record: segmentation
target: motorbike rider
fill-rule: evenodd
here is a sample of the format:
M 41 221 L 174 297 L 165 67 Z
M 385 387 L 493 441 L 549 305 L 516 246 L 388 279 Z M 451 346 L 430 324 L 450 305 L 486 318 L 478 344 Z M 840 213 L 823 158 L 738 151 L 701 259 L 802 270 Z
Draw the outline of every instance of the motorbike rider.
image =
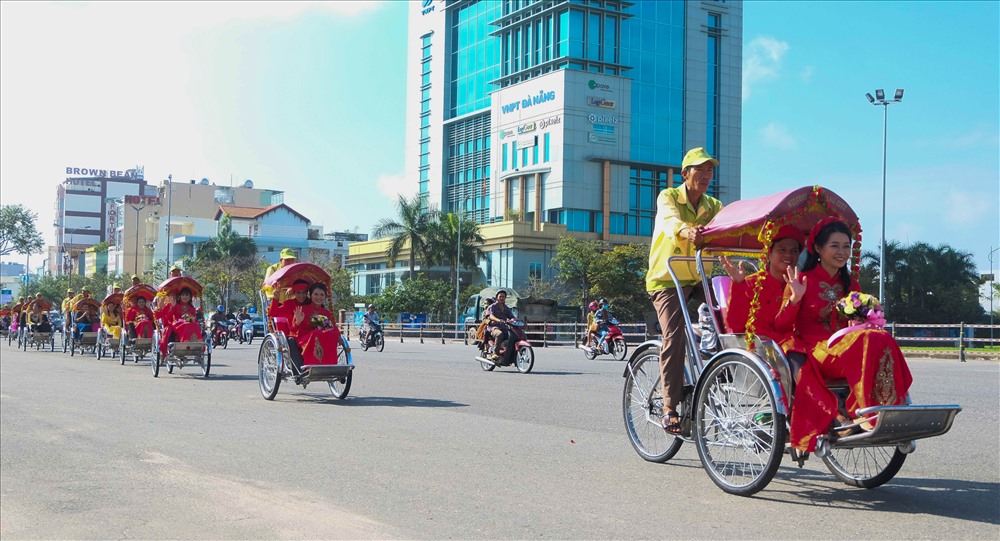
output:
M 607 299 L 601 298 L 598 302 L 599 306 L 598 310 L 594 314 L 594 322 L 597 326 L 597 333 L 599 337 L 598 348 L 607 351 L 606 340 L 609 330 L 608 325 L 612 318 L 609 308 Z
M 499 357 L 495 352 L 497 344 L 508 335 L 507 324 L 508 321 L 514 319 L 514 315 L 510 309 L 505 303 L 508 293 L 504 290 L 499 290 L 495 296 L 495 302 L 489 306 L 484 314 L 484 319 L 488 321 L 488 330 L 492 338 L 492 343 L 488 352 L 489 358 L 493 361 Z
M 369 333 L 376 333 L 381 332 L 380 319 L 379 315 L 376 311 L 374 304 L 369 304 L 363 316 L 363 323 L 361 333 L 361 339 L 366 340 Z
M 217 310 L 210 318 L 210 332 L 213 337 L 216 337 L 216 332 L 220 329 L 224 332 L 226 331 L 229 317 L 225 312 L 224 306 L 220 304 L 217 306 Z

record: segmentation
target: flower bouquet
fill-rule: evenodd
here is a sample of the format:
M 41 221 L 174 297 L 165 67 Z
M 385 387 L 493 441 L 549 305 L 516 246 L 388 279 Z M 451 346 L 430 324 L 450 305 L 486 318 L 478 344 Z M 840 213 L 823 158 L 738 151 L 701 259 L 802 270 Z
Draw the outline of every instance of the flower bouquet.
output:
M 866 324 L 872 327 L 883 328 L 886 322 L 884 316 L 882 307 L 878 299 L 871 295 L 858 292 L 853 292 L 839 301 L 836 306 L 838 313 L 850 321 L 854 324 Z
M 316 329 L 321 330 L 333 328 L 334 324 L 328 317 L 321 315 L 315 315 L 310 318 L 310 324 L 312 329 Z
M 186 313 L 182 315 L 180 319 L 186 323 L 190 323 L 195 322 L 195 317 L 190 314 Z

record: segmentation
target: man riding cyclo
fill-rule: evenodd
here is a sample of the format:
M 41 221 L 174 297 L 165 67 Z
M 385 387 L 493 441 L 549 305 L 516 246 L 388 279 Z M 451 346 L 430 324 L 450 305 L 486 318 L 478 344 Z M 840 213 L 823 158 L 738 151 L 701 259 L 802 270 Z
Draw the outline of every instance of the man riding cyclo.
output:
M 279 262 L 271 265 L 265 270 L 265 283 L 269 277 L 280 269 L 296 263 L 297 257 L 294 251 L 289 248 L 284 248 L 280 253 Z M 274 298 L 274 289 L 266 283 L 262 285 L 262 289 L 268 302 Z
M 25 324 L 26 314 L 22 313 L 26 310 L 26 299 L 22 295 L 18 301 L 11 309 L 11 315 L 12 321 L 11 328 L 11 332 L 17 332 L 24 327 Z

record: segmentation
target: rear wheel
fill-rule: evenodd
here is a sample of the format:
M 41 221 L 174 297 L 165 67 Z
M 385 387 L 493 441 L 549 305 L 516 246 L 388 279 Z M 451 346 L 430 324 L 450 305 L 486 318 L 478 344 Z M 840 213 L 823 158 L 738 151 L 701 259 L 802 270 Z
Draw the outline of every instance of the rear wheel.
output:
M 655 346 L 643 350 L 637 351 L 629 365 L 623 392 L 623 415 L 626 428 L 631 444 L 640 457 L 649 462 L 664 463 L 674 456 L 683 444 L 683 440 L 678 436 L 669 434 L 660 426 L 659 421 L 663 413 L 662 385 L 660 381 L 659 350 Z
M 715 363 L 702 375 L 694 406 L 694 426 L 693 434 L 701 461 L 714 483 L 727 493 L 744 496 L 752 495 L 767 486 L 777 471 L 782 458 L 787 437 L 785 416 L 777 412 L 777 403 L 769 381 L 752 361 L 739 355 L 732 355 Z
M 126 335 L 123 333 L 121 342 L 119 346 L 120 359 L 120 363 L 123 367 L 125 365 L 127 353 L 126 349 L 127 340 Z
M 154 378 L 158 377 L 160 364 L 160 353 L 158 348 L 151 357 L 151 367 Z
M 613 342 L 612 354 L 616 360 L 621 361 L 625 360 L 627 353 L 627 345 L 626 341 L 622 338 L 616 338 Z
M 277 393 L 280 385 L 281 379 L 279 375 L 278 356 L 278 346 L 273 334 L 265 337 L 259 351 L 258 358 L 258 372 L 259 386 L 263 397 L 267 400 L 273 400 Z
M 203 377 L 208 377 L 210 373 L 211 367 L 211 353 L 210 351 L 203 354 L 203 360 L 201 364 L 202 371 L 203 373 Z
M 516 353 L 515 364 L 518 371 L 523 374 L 527 374 L 533 369 L 534 359 L 533 349 L 529 346 L 522 346 L 517 349 Z
M 374 348 L 381 353 L 384 349 L 384 339 L 382 333 L 377 333 L 374 339 Z
M 901 451 L 897 447 L 887 446 L 834 449 L 828 455 L 823 457 L 823 461 L 834 475 L 840 480 L 849 485 L 864 488 L 875 488 L 891 480 L 900 470 L 906 458 L 906 454 Z

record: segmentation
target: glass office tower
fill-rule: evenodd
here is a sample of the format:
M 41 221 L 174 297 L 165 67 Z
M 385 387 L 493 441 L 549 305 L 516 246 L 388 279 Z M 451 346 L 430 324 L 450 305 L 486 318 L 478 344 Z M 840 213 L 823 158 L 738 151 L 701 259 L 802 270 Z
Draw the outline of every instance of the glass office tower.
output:
M 617 242 L 649 242 L 658 191 L 680 182 L 679 164 L 686 149 L 703 146 L 722 161 L 709 193 L 726 203 L 740 198 L 740 157 L 742 1 L 511 0 L 424 0 L 412 3 L 409 24 L 406 167 L 416 182 L 427 207 L 460 212 L 484 225 L 507 221 L 528 222 L 537 233 L 548 224 L 560 224 L 571 234 Z M 505 256 L 492 251 L 483 274 L 494 284 L 489 267 L 499 258 L 510 257 L 512 286 L 538 266 L 537 258 L 520 255 L 515 241 Z

